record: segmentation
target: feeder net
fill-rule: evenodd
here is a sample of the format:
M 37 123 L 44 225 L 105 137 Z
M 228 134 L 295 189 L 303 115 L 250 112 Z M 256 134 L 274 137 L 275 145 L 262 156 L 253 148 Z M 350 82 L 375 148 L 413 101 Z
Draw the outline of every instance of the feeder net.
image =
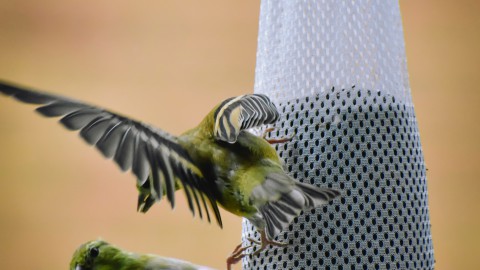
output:
M 313 1 L 263 0 L 261 4 L 257 57 L 255 92 L 267 94 L 278 106 L 281 117 L 270 137 L 283 137 L 296 134 L 293 140 L 275 147 L 285 163 L 289 174 L 299 181 L 342 190 L 342 196 L 325 206 L 303 213 L 274 240 L 290 243 L 288 247 L 269 247 L 259 255 L 253 256 L 256 247 L 246 250 L 250 254 L 242 260 L 245 269 L 434 269 L 433 247 L 431 238 L 425 165 L 409 85 L 400 13 L 398 1 L 352 1 L 318 0 Z M 259 239 L 259 234 L 248 221 L 244 219 L 242 239 L 246 243 L 248 238 Z

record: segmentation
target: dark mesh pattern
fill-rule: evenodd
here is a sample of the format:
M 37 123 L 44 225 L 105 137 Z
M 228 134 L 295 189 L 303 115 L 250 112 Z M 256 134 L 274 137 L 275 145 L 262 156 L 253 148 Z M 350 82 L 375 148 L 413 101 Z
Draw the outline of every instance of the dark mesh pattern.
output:
M 286 230 L 278 236 L 276 240 L 288 242 L 288 247 L 269 247 L 256 257 L 251 255 L 257 248 L 248 249 L 249 256 L 243 259 L 244 269 L 314 269 L 402 269 L 433 269 L 434 261 L 430 229 L 425 168 L 413 107 L 405 105 L 390 95 L 352 88 L 347 90 L 331 90 L 318 95 L 295 100 L 280 105 L 281 119 L 270 137 L 281 137 L 296 133 L 295 138 L 290 142 L 278 145 L 277 150 L 281 158 L 285 159 L 287 169 L 296 180 L 342 190 L 343 196 L 324 207 L 315 209 L 303 214 Z M 259 233 L 244 219 L 243 236 L 244 242 L 249 236 L 259 240 Z

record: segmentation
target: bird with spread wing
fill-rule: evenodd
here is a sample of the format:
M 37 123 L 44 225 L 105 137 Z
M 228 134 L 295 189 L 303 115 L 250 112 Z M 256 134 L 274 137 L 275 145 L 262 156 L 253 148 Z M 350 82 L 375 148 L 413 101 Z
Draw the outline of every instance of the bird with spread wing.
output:
M 23 102 L 38 105 L 37 112 L 47 117 L 61 117 L 60 123 L 70 130 L 79 130 L 82 138 L 88 143 L 95 146 L 105 157 L 113 159 L 123 171 L 131 170 L 137 179 L 136 183 L 138 191 L 138 211 L 147 212 L 152 205 L 165 197 L 173 209 L 175 202 L 174 192 L 180 188 L 184 191 L 191 212 L 211 220 L 209 208 L 213 211 L 213 215 L 221 228 L 222 224 L 218 204 L 231 213 L 248 219 L 259 230 L 261 237 L 260 241 L 249 239 L 261 246 L 256 253 L 266 248 L 268 244 L 283 246 L 284 244 L 272 240 L 284 229 L 303 211 L 323 205 L 341 194 L 335 189 L 317 187 L 310 184 L 297 182 L 284 171 L 281 160 L 267 139 L 251 134 L 246 129 L 274 123 L 278 120 L 279 114 L 275 106 L 267 96 L 259 94 L 249 94 L 227 99 L 215 107 L 198 126 L 178 136 L 173 136 L 161 130 L 107 110 L 57 95 L 31 90 L 11 84 L 0 82 L 0 92 Z M 227 260 L 228 268 L 245 256 L 244 252 L 249 246 L 242 247 L 239 245 Z M 275 142 L 282 142 L 287 140 L 276 140 Z

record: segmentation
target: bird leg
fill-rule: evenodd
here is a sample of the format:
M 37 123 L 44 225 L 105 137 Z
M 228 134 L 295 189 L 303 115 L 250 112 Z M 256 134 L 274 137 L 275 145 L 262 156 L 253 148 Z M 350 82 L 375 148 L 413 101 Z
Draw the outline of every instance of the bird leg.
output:
M 274 130 L 276 128 L 271 127 L 266 129 L 265 130 L 262 135 L 263 140 L 264 139 L 271 144 L 282 143 L 287 142 L 292 140 L 295 135 L 294 133 L 291 137 L 286 137 L 275 139 L 268 139 L 266 138 L 268 133 Z
M 261 233 L 261 241 L 258 241 L 254 239 L 250 238 L 248 238 L 249 241 L 257 244 L 260 245 L 260 248 L 256 251 L 252 254 L 255 256 L 257 255 L 266 248 L 269 244 L 273 246 L 284 247 L 288 246 L 288 243 L 279 242 L 271 240 L 268 239 L 264 230 L 262 230 Z
M 251 247 L 251 245 L 244 247 L 242 247 L 242 244 L 239 244 L 234 250 L 231 255 L 227 258 L 226 263 L 227 261 L 227 270 L 231 270 L 231 265 L 237 263 L 248 254 L 243 253 L 245 250 Z
M 259 233 L 261 234 L 260 241 L 256 240 L 252 238 L 248 238 L 247 240 L 260 246 L 260 248 L 252 254 L 255 256 L 259 254 L 262 251 L 269 245 L 281 247 L 285 247 L 288 246 L 288 243 L 279 242 L 271 240 L 268 239 L 264 230 L 263 230 Z M 228 257 L 226 261 L 227 265 L 227 270 L 231 270 L 232 265 L 237 263 L 246 256 L 248 255 L 244 253 L 242 253 L 246 250 L 252 246 L 253 245 L 249 245 L 245 247 L 242 247 L 242 244 L 239 244 L 234 250 L 230 256 Z

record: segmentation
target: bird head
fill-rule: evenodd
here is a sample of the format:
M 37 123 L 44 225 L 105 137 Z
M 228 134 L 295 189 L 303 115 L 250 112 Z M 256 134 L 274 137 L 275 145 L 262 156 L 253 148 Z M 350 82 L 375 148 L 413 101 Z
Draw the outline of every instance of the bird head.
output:
M 90 241 L 81 245 L 74 253 L 72 259 L 70 263 L 70 270 L 93 270 L 98 261 L 108 253 L 112 252 L 111 247 L 108 243 L 102 240 L 93 240 L 95 241 Z

